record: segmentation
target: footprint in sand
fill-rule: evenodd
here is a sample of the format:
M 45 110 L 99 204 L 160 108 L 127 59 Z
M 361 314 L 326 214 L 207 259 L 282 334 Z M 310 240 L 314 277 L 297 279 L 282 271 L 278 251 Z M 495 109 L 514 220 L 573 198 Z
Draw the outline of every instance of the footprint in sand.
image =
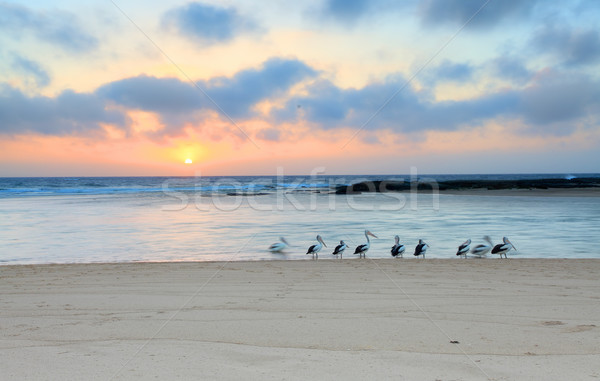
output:
M 574 333 L 579 332 L 583 332 L 591 330 L 597 327 L 595 326 L 597 325 L 591 324 L 587 325 L 578 325 L 574 327 L 567 329 L 566 332 Z
M 564 325 L 565 323 L 561 321 L 545 321 L 541 323 L 541 325 L 546 326 L 551 326 Z

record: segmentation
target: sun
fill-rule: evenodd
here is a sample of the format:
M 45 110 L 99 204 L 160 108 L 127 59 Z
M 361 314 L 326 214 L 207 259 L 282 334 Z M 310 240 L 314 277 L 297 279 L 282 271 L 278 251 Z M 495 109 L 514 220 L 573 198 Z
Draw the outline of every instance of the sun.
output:
M 185 164 L 192 164 L 192 159 L 188 158 L 185 160 Z

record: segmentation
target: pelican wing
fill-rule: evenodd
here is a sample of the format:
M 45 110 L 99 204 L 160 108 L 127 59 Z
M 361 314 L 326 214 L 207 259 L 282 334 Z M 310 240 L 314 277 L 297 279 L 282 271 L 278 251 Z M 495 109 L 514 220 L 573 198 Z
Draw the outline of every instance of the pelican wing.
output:
M 346 246 L 347 245 L 341 245 L 341 244 L 336 246 L 334 251 L 333 254 L 338 254 L 343 251 L 345 250 Z
M 405 249 L 405 246 L 403 245 L 394 245 L 396 246 L 392 247 L 391 254 L 392 252 L 392 256 L 396 256 L 400 254 L 404 253 Z
M 358 246 L 357 246 L 355 250 L 354 254 L 362 253 L 366 249 L 367 245 L 366 244 L 362 244 Z
M 498 244 L 494 246 L 491 252 L 492 254 L 496 254 L 502 251 L 505 251 L 507 245 L 503 244 Z
M 479 254 L 487 253 L 491 248 L 491 246 L 482 244 L 480 244 L 472 248 L 471 252 L 472 254 L 481 255 Z
M 465 254 L 469 251 L 469 248 L 470 244 L 463 244 L 461 245 L 460 245 L 457 251 L 456 255 L 460 255 Z
M 425 248 L 426 244 L 424 243 L 420 244 L 418 244 L 415 249 L 414 255 L 420 255 L 426 250 Z

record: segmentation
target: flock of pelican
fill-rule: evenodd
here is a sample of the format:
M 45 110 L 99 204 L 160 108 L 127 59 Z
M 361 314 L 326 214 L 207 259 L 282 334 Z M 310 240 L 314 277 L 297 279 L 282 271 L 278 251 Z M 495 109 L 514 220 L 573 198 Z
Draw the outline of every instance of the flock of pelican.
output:
M 508 258 L 506 253 L 512 249 L 517 250 L 507 237 L 503 237 L 503 243 L 495 245 L 494 246 L 489 236 L 484 236 L 483 239 L 489 244 L 480 244 L 476 246 L 471 249 L 471 254 L 477 257 L 482 257 L 486 255 L 491 250 L 491 254 L 497 254 L 501 257 Z M 471 240 L 469 239 L 460 245 L 456 254 L 458 256 L 462 256 L 466 257 L 470 247 Z
M 469 253 L 474 256 L 481 258 L 485 256 L 490 252 L 493 254 L 497 254 L 502 258 L 507 258 L 507 252 L 512 249 L 517 250 L 507 237 L 503 237 L 503 243 L 494 245 L 490 237 L 486 236 L 482 238 L 488 243 L 486 244 L 480 244 L 471 248 L 471 239 L 467 240 L 459 246 L 456 255 L 461 257 L 466 258 Z M 355 248 L 354 255 L 359 255 L 359 258 L 366 258 L 366 254 L 370 247 L 370 237 L 379 238 L 368 230 L 364 231 L 367 243 L 359 245 Z M 316 236 L 317 243 L 310 246 L 305 255 L 312 255 L 312 259 L 318 259 L 318 255 L 322 248 L 327 246 L 320 235 Z M 405 245 L 400 244 L 400 239 L 398 235 L 394 236 L 395 242 L 391 249 L 391 253 L 392 257 L 402 257 L 406 249 Z M 274 253 L 279 253 L 291 246 L 283 237 L 280 237 L 280 242 L 274 243 L 267 249 Z M 424 258 L 429 245 L 420 238 L 413 254 L 415 256 Z M 344 251 L 349 247 L 342 239 L 331 254 L 342 259 Z

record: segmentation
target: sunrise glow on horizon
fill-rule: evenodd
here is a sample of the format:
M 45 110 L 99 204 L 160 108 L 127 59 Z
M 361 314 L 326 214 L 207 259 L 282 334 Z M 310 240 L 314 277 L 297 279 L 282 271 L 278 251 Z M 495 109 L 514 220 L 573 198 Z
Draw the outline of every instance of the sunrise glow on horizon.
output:
M 294 4 L 274 1 L 258 3 L 236 1 L 112 2 L 59 0 L 53 3 L 8 1 L 0 4 L 0 176 L 41 176 L 272 175 L 281 167 L 288 174 L 307 174 L 319 166 L 329 174 L 407 174 L 413 166 L 423 173 L 522 173 L 599 172 L 600 154 L 600 6 L 593 0 L 565 3 L 543 1 L 415 0 L 405 2 L 316 0 Z

